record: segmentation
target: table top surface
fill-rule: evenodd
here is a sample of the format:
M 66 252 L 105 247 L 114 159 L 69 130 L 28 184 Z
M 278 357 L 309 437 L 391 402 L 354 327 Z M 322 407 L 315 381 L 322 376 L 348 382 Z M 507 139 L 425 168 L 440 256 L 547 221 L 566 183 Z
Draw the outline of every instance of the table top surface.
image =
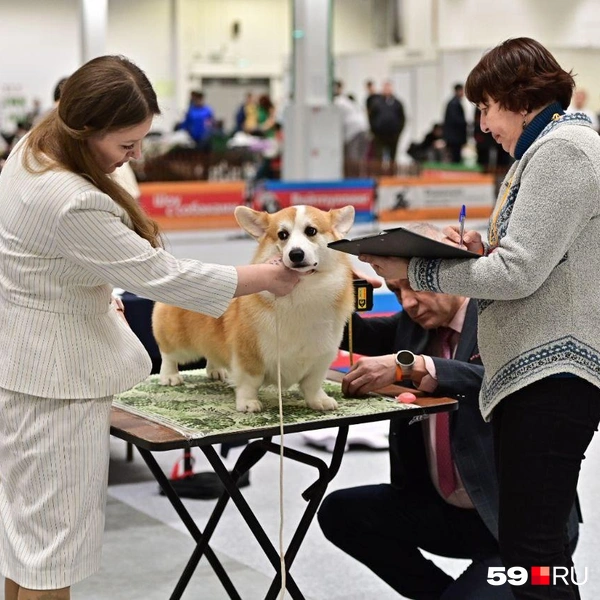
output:
M 185 404 L 192 402 L 194 416 L 197 421 L 198 416 L 215 419 L 215 414 L 222 410 L 228 412 L 216 415 L 216 422 L 212 422 L 210 427 L 191 428 L 179 427 L 175 419 L 172 423 L 158 401 L 153 403 L 158 376 L 153 376 L 128 392 L 117 397 L 111 413 L 111 433 L 117 437 L 151 451 L 159 451 L 268 437 L 280 434 L 278 407 L 268 406 L 263 413 L 236 413 L 233 388 L 222 383 L 230 397 L 224 398 L 223 406 L 203 405 L 203 392 L 194 397 L 194 392 L 206 384 L 203 371 L 191 371 L 183 374 L 187 381 L 184 388 L 159 388 L 159 395 L 169 393 L 169 403 Z M 445 397 L 427 397 L 416 391 L 417 401 L 410 405 L 399 405 L 394 399 L 401 391 L 415 391 L 393 385 L 378 391 L 378 395 L 357 399 L 343 399 L 339 411 L 323 412 L 312 411 L 308 408 L 293 406 L 302 400 L 291 397 L 290 417 L 286 418 L 285 405 L 289 400 L 284 399 L 284 433 L 289 433 L 396 418 L 418 418 L 431 413 L 457 410 L 457 400 Z M 339 382 L 344 374 L 331 370 L 327 375 L 330 381 Z M 231 414 L 237 418 L 237 422 L 231 422 Z

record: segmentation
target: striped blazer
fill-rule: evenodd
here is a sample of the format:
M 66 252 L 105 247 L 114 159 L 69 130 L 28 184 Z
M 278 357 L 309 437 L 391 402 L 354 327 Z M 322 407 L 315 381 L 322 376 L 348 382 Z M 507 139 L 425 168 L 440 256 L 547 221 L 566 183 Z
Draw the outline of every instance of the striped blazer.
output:
M 0 372 L 0 387 L 36 396 L 67 399 L 105 397 L 128 389 L 150 374 L 151 362 L 142 344 L 110 304 L 112 287 L 124 288 L 138 295 L 218 317 L 226 309 L 238 285 L 235 267 L 206 264 L 195 260 L 179 260 L 162 249 L 155 249 L 131 229 L 131 223 L 125 211 L 84 177 L 60 169 L 38 174 L 30 174 L 22 164 L 23 144 L 22 140 L 8 159 L 0 175 L 0 340 L 4 365 Z

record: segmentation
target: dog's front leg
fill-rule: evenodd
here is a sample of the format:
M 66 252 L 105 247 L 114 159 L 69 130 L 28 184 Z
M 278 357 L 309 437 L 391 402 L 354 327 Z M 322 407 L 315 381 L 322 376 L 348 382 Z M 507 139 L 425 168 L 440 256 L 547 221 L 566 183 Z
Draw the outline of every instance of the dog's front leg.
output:
M 262 409 L 262 405 L 258 398 L 258 391 L 263 382 L 264 375 L 253 375 L 239 371 L 234 374 L 234 380 L 236 391 L 236 409 L 241 412 L 260 412 Z
M 322 386 L 327 370 L 313 369 L 299 382 L 299 386 L 308 407 L 314 410 L 322 411 L 335 410 L 339 407 L 336 400 L 325 393 Z
M 180 385 L 183 383 L 183 379 L 179 372 L 179 368 L 178 361 L 168 354 L 162 353 L 161 351 L 161 365 L 159 375 L 159 380 L 161 385 Z

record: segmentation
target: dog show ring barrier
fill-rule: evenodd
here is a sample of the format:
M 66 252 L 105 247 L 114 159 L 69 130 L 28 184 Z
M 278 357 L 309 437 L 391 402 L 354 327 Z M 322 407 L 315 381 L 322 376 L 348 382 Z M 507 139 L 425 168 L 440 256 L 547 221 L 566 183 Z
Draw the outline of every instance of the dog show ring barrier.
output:
M 205 556 L 230 598 L 238 600 L 242 598 L 209 543 L 228 503 L 231 499 L 275 570 L 275 576 L 264 598 L 274 600 L 282 588 L 281 557 L 236 484 L 239 478 L 269 452 L 280 454 L 281 446 L 272 442 L 272 437 L 280 435 L 280 428 L 277 389 L 263 388 L 259 394 L 264 409 L 258 413 L 242 413 L 235 410 L 235 390 L 225 383 L 208 379 L 204 370 L 182 372 L 185 384 L 173 387 L 160 385 L 156 374 L 129 390 L 115 397 L 111 415 L 111 434 L 136 446 L 159 485 L 196 543 L 195 548 L 171 595 L 171 600 L 180 599 L 200 560 Z M 285 552 L 285 587 L 293 599 L 300 600 L 304 598 L 290 570 L 328 485 L 340 468 L 350 425 L 402 417 L 417 422 L 432 413 L 456 410 L 458 402 L 454 399 L 426 397 L 417 392 L 417 401 L 412 404 L 400 404 L 394 399 L 404 388 L 389 386 L 366 398 L 345 398 L 340 390 L 341 372 L 330 371 L 323 388 L 338 401 L 339 409 L 328 412 L 317 412 L 306 407 L 299 393 L 293 389 L 283 393 L 284 417 L 283 457 L 318 469 L 317 479 L 301 494 L 307 504 Z M 153 455 L 157 452 L 198 447 L 206 457 L 225 488 L 202 531 L 193 519 Z M 329 464 L 316 456 L 285 446 L 285 434 L 331 427 L 339 429 Z M 215 449 L 215 444 L 249 441 L 230 473 Z

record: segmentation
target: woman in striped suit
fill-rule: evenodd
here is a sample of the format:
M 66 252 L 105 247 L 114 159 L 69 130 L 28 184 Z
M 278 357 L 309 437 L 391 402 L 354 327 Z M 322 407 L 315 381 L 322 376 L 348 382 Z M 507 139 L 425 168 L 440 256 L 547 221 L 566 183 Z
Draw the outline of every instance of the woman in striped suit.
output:
M 124 57 L 106 56 L 89 61 L 68 78 L 62 89 L 60 104 L 19 143 L 7 161 L 0 177 L 0 340 L 5 364 L 0 372 L 0 570 L 6 578 L 5 600 L 69 599 L 71 585 L 99 570 L 108 471 L 109 415 L 112 396 L 147 378 L 151 365 L 147 353 L 111 303 L 111 288 L 121 287 L 146 297 L 219 317 L 234 296 L 266 290 L 280 296 L 289 293 L 298 281 L 298 275 L 279 264 L 223 266 L 176 259 L 161 248 L 158 228 L 139 207 L 135 200 L 109 176 L 117 167 L 140 156 L 141 142 L 159 111 L 155 92 L 143 72 Z

